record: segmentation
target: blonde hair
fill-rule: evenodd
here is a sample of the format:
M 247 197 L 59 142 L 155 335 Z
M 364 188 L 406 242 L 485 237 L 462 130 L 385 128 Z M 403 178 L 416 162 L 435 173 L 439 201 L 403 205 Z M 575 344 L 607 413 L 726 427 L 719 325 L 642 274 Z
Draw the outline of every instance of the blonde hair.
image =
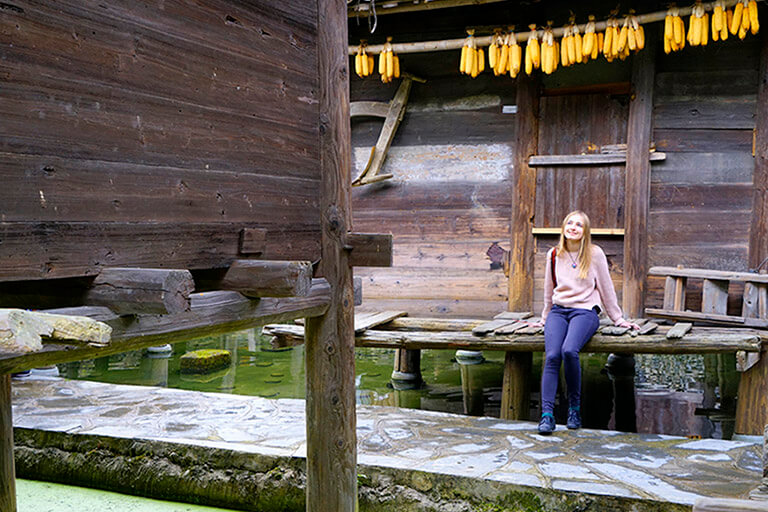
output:
M 562 222 L 560 236 L 558 245 L 556 249 L 556 254 L 565 257 L 566 247 L 566 241 L 564 233 L 567 221 L 574 215 L 580 215 L 584 222 L 583 231 L 583 235 L 581 239 L 577 259 L 578 257 L 579 278 L 584 279 L 587 277 L 589 269 L 591 265 L 592 245 L 591 240 L 591 226 L 589 218 L 583 211 L 576 210 L 567 214 Z

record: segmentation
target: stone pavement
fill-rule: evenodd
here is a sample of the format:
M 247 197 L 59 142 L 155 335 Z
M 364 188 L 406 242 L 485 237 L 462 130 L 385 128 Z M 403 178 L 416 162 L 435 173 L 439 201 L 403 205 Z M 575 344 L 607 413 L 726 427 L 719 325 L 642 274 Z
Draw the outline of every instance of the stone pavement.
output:
M 571 492 L 690 505 L 700 496 L 742 498 L 759 485 L 762 472 L 761 442 L 757 440 L 726 441 L 711 439 L 694 440 L 662 435 L 644 435 L 592 430 L 567 431 L 561 424 L 553 436 L 538 436 L 535 423 L 384 407 L 358 406 L 358 473 L 365 474 L 368 468 L 386 468 L 472 478 L 488 482 L 509 483 L 534 489 Z M 60 432 L 165 441 L 273 456 L 305 457 L 304 401 L 292 399 L 271 400 L 255 397 L 67 380 L 43 376 L 13 381 L 13 426 Z

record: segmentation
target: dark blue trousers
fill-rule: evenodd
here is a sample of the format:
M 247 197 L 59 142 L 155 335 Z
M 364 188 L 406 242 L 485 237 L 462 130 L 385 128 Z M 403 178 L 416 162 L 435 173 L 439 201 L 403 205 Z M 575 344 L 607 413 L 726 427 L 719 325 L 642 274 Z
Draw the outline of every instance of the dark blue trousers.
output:
M 557 391 L 561 362 L 563 363 L 568 395 L 569 407 L 574 408 L 580 407 L 581 371 L 579 360 L 579 352 L 596 331 L 599 325 L 598 313 L 593 309 L 585 309 L 569 308 L 553 305 L 545 323 L 545 361 L 542 376 L 541 393 L 542 413 L 552 413 L 554 409 L 555 396 Z

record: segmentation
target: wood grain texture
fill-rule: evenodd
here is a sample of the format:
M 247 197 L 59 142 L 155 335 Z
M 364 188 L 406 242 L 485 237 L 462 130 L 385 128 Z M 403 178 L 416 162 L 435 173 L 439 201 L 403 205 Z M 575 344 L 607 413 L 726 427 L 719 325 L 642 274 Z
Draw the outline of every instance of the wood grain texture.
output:
M 0 510 L 11 512 L 16 512 L 17 508 L 16 501 L 14 451 L 11 393 L 11 374 L 1 374 L 0 379 L 0 434 L 1 438 L 0 447 Z
M 757 268 L 765 258 L 768 258 L 768 105 L 768 39 L 763 33 L 760 66 L 759 85 L 757 99 L 757 116 L 755 146 L 755 161 L 753 181 L 753 203 L 749 242 L 749 268 Z
M 325 316 L 307 319 L 306 348 L 306 383 L 307 473 L 306 496 L 307 510 L 314 512 L 354 512 L 357 501 L 355 387 L 353 281 L 349 252 L 344 250 L 344 239 L 352 229 L 350 190 L 351 178 L 351 143 L 349 105 L 349 62 L 347 54 L 347 22 L 346 3 L 341 0 L 317 2 L 320 142 L 322 258 L 318 272 L 329 281 L 331 288 L 331 304 Z
M 85 297 L 86 305 L 104 306 L 121 315 L 134 314 L 174 314 L 188 311 L 190 307 L 190 295 L 194 290 L 194 280 L 189 270 L 173 269 L 111 268 L 105 268 L 99 273 Z
M 175 249 L 192 256 L 197 239 L 184 240 L 187 223 L 242 222 L 269 230 L 271 247 L 291 259 L 319 259 L 318 145 L 316 11 L 304 2 L 252 2 L 240 5 L 218 0 L 204 0 L 190 4 L 179 0 L 142 4 L 120 1 L 102 5 L 74 1 L 63 5 L 45 0 L 16 11 L 8 10 L 0 20 L 0 44 L 4 46 L 0 100 L 0 178 L 7 186 L 0 191 L 4 221 L 90 223 L 85 229 L 97 234 L 98 242 L 74 246 L 41 245 L 54 260 L 53 267 L 87 268 L 120 245 L 122 263 L 149 259 L 148 267 L 166 266 L 165 257 Z M 110 223 L 163 222 L 179 224 L 179 232 L 165 231 L 168 250 L 143 254 L 139 243 L 132 250 Z M 6 229 L 4 238 L 20 255 L 38 251 L 39 237 L 15 237 Z M 11 279 L 71 275 L 41 272 L 38 261 Z M 211 243 L 200 244 L 199 262 L 210 262 Z M 216 238 L 222 235 L 210 230 L 207 235 Z
M 534 225 L 535 208 L 537 192 L 536 181 L 536 171 L 528 165 L 528 158 L 539 153 L 539 82 L 537 78 L 521 76 L 517 84 L 517 100 L 515 158 L 509 179 L 512 185 L 512 195 L 515 199 L 510 222 L 510 239 L 508 297 L 508 310 L 513 311 L 531 311 L 533 304 L 533 264 L 534 242 L 532 232 Z
M 220 289 L 237 291 L 248 297 L 282 297 L 305 296 L 309 293 L 312 282 L 312 263 L 307 261 L 277 261 L 255 260 L 234 260 L 222 279 Z
M 763 350 L 759 361 L 747 371 L 741 374 L 738 390 L 738 398 L 736 408 L 736 423 L 734 429 L 736 433 L 751 435 L 760 435 L 768 421 L 768 354 Z
M 624 271 L 622 309 L 627 317 L 637 317 L 642 316 L 645 300 L 646 273 L 648 268 L 647 255 L 647 233 L 650 198 L 650 186 L 651 164 L 647 157 L 652 135 L 652 119 L 655 69 L 655 39 L 652 31 L 647 50 L 636 54 L 632 58 L 632 86 L 633 94 L 630 102 L 627 131 L 627 157 L 625 177 L 624 226 L 625 226 L 623 267 Z

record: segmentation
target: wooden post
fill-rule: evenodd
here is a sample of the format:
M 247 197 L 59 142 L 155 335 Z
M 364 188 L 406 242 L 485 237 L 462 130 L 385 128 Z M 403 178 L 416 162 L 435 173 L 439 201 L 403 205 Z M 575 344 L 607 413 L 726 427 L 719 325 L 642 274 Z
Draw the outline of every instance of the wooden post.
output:
M 188 311 L 190 307 L 190 295 L 194 290 L 194 281 L 190 271 L 181 269 L 117 268 L 104 268 L 93 282 L 93 286 L 87 293 L 85 299 L 86 304 L 97 306 L 105 306 L 118 314 L 173 314 Z
M 630 105 L 627 132 L 627 157 L 625 179 L 625 201 L 624 209 L 625 231 L 624 242 L 623 311 L 626 316 L 636 318 L 643 316 L 647 268 L 647 230 L 649 206 L 651 167 L 649 157 L 649 150 L 652 132 L 653 95 L 655 72 L 655 37 L 647 37 L 647 49 L 632 56 L 632 97 Z
M 422 377 L 420 367 L 420 357 L 421 351 L 417 349 L 397 349 L 395 353 L 394 367 L 391 378 L 393 387 L 398 390 L 416 389 L 420 387 L 422 383 Z
M 536 185 L 536 170 L 529 165 L 529 158 L 538 153 L 539 91 L 538 74 L 531 77 L 521 75 L 517 81 L 516 147 L 513 167 L 510 172 L 513 204 L 510 229 L 511 235 L 509 259 L 508 304 L 508 311 L 533 311 L 533 261 L 534 241 L 532 232 L 534 224 Z M 501 419 L 527 419 L 527 412 L 529 404 L 528 385 L 532 363 L 532 353 L 519 353 L 507 352 L 505 358 L 505 367 L 502 388 L 502 404 L 500 414 Z
M 282 297 L 305 296 L 309 293 L 312 283 L 312 266 L 310 262 L 294 261 L 234 260 L 221 281 L 221 289 L 237 291 L 248 297 Z
M 768 255 L 768 36 L 763 34 L 757 99 L 755 149 L 755 161 L 753 177 L 753 204 L 749 243 L 749 268 L 756 268 Z
M 741 374 L 738 389 L 736 411 L 735 432 L 739 434 L 758 435 L 763 431 L 764 426 L 768 421 L 768 352 L 762 351 L 758 362 Z
M 0 376 L 0 435 L 2 439 L 0 443 L 0 510 L 10 512 L 16 512 L 15 470 L 14 461 L 13 433 L 11 395 L 11 377 L 8 373 Z
M 353 279 L 349 252 L 344 249 L 346 235 L 351 229 L 350 195 L 351 177 L 351 132 L 349 109 L 349 73 L 347 51 L 348 28 L 347 7 L 343 0 L 318 1 L 318 36 L 317 47 L 319 78 L 319 136 L 320 142 L 322 258 L 318 271 L 331 285 L 331 303 L 325 315 L 307 319 L 305 337 L 307 462 L 306 507 L 309 512 L 354 512 L 357 502 L 355 386 L 353 291 Z

